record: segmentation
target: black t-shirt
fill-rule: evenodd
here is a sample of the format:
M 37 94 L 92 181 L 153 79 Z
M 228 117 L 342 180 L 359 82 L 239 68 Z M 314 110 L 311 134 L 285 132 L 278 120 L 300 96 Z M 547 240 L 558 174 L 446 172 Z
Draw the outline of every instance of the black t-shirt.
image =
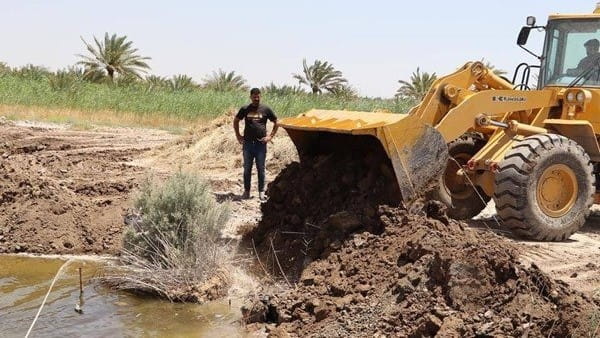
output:
M 245 141 L 253 141 L 258 140 L 266 136 L 266 127 L 267 119 L 273 122 L 277 120 L 275 113 L 268 106 L 261 104 L 254 106 L 251 104 L 241 107 L 236 116 L 239 120 L 245 119 L 244 138 Z

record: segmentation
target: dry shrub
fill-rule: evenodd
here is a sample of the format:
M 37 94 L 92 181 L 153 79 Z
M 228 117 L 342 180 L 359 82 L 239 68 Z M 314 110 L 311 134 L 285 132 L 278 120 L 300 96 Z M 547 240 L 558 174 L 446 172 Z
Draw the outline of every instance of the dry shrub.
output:
M 117 288 L 131 291 L 154 294 L 165 297 L 171 300 L 203 302 L 221 297 L 226 292 L 229 281 L 227 268 L 234 253 L 227 244 L 219 243 L 220 232 L 227 221 L 230 213 L 230 207 L 227 202 L 222 204 L 217 203 L 209 188 L 208 183 L 191 174 L 180 172 L 161 184 L 149 180 L 143 185 L 135 204 L 139 214 L 128 217 L 128 226 L 125 231 L 123 245 L 122 266 L 110 268 L 103 279 Z

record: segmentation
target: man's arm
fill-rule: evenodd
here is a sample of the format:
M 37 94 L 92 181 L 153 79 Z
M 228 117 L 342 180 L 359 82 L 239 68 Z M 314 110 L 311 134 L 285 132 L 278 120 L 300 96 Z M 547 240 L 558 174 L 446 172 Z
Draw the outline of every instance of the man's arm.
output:
M 239 119 L 236 117 L 234 117 L 233 124 L 234 131 L 237 139 L 240 144 L 243 144 L 243 137 L 240 133 L 239 129 L 239 125 L 240 119 Z
M 586 65 L 588 57 L 586 56 L 579 62 L 576 68 L 567 69 L 566 74 L 566 75 L 571 76 L 577 76 L 582 72 L 585 67 L 586 69 Z
M 269 112 L 267 116 L 269 120 L 273 122 L 273 124 L 274 124 L 272 129 L 271 134 L 261 139 L 260 141 L 264 143 L 268 143 L 276 134 L 279 127 L 278 122 L 278 120 L 276 116 L 272 110 L 269 110 Z
M 274 126 L 273 127 L 270 135 L 264 138 L 265 140 L 262 142 L 266 143 L 270 141 L 276 134 L 279 127 L 278 122 L 278 120 L 276 120 L 273 122 Z

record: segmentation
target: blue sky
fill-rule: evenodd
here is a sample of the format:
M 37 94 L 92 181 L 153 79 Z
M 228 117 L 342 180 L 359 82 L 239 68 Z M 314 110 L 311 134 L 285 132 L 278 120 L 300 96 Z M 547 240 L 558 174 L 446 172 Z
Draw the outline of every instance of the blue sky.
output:
M 216 69 L 233 70 L 245 77 L 251 86 L 261 86 L 273 82 L 277 84 L 295 84 L 291 74 L 300 71 L 303 58 L 325 60 L 333 63 L 362 95 L 392 97 L 400 79 L 407 79 L 416 68 L 442 75 L 452 71 L 467 61 L 484 59 L 511 74 L 517 64 L 524 61 L 533 63 L 537 60 L 517 47 L 515 43 L 518 32 L 529 14 L 536 16 L 539 24 L 544 24 L 550 13 L 590 13 L 597 2 L 586 0 L 418 1 L 316 1 L 310 0 L 289 2 L 280 0 L 212 1 L 69 1 L 65 0 L 5 1 L 0 2 L 2 10 L 0 25 L 0 60 L 14 67 L 30 63 L 46 66 L 53 70 L 71 65 L 77 61 L 76 54 L 85 52 L 80 36 L 90 41 L 93 35 L 100 37 L 106 32 L 127 35 L 144 56 L 151 56 L 151 73 L 166 76 L 183 73 L 200 81 Z M 538 51 L 544 33 L 532 32 L 530 46 Z

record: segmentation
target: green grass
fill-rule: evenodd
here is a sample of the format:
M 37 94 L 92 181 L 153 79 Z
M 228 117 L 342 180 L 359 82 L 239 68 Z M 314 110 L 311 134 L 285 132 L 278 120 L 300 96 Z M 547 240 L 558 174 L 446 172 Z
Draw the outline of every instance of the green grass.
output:
M 149 90 L 142 82 L 122 86 L 81 82 L 67 89 L 61 89 L 54 85 L 45 77 L 30 78 L 8 73 L 0 76 L 0 105 L 28 107 L 40 107 L 54 109 L 63 109 L 86 112 L 107 111 L 132 114 L 141 118 L 159 117 L 183 122 L 214 118 L 228 111 L 235 110 L 248 102 L 248 92 L 219 92 L 206 89 L 198 89 L 174 92 L 168 89 L 157 89 Z M 330 95 L 294 94 L 279 96 L 264 93 L 263 102 L 272 107 L 280 117 L 293 116 L 314 108 L 329 109 L 340 109 L 366 111 L 387 110 L 397 113 L 407 112 L 414 102 L 391 99 L 367 98 L 355 98 L 351 99 L 339 98 Z

